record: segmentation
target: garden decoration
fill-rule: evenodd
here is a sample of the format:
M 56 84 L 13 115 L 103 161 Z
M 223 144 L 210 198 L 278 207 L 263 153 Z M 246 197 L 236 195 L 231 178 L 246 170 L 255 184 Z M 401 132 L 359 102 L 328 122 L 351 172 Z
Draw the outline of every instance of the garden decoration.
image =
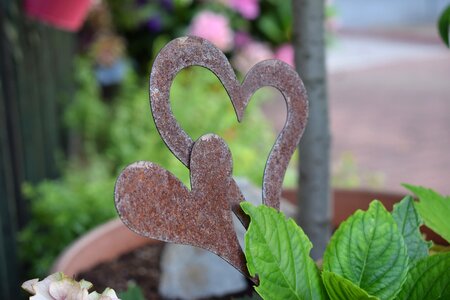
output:
M 241 211 L 240 203 L 245 200 L 232 177 L 232 157 L 227 145 L 219 136 L 212 134 L 204 135 L 194 142 L 180 126 L 172 114 L 169 98 L 171 84 L 179 71 L 189 66 L 202 66 L 213 72 L 220 80 L 227 92 L 239 121 L 243 119 L 245 110 L 253 93 L 263 86 L 273 86 L 281 92 L 287 105 L 287 119 L 284 127 L 278 136 L 268 157 L 263 178 L 262 194 L 263 204 L 279 210 L 283 178 L 290 159 L 303 133 L 306 123 L 308 108 L 307 97 L 302 81 L 292 67 L 285 63 L 277 60 L 266 60 L 255 65 L 247 74 L 242 84 L 238 80 L 225 55 L 207 40 L 197 37 L 182 37 L 172 41 L 164 47 L 155 59 L 150 78 L 150 100 L 153 117 L 157 128 L 163 140 L 175 156 L 190 170 L 191 190 L 167 170 L 152 162 L 137 162 L 130 165 L 121 173 L 117 180 L 115 190 L 115 201 L 117 210 L 122 221 L 133 231 L 143 236 L 168 242 L 191 245 L 211 251 L 232 265 L 243 274 L 250 278 L 246 265 L 245 258 L 233 228 L 232 213 L 236 215 L 246 228 L 249 223 L 248 216 Z M 255 283 L 257 278 L 251 278 Z

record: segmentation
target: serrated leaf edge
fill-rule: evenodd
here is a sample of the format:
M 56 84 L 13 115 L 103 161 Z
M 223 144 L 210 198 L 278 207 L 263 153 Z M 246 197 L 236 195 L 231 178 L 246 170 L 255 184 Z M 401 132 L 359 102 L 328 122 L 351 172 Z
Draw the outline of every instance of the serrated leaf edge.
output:
M 283 226 L 285 226 L 285 230 L 289 235 L 289 231 L 287 227 L 289 222 L 299 234 L 306 243 L 302 243 L 301 247 L 302 247 L 306 254 L 304 261 L 304 265 L 307 266 L 309 258 L 316 269 L 317 267 L 313 260 L 310 258 L 309 253 L 313 246 L 311 242 L 301 228 L 296 223 L 292 218 L 287 218 L 283 212 L 275 210 L 274 208 L 266 206 L 271 212 L 278 215 L 282 218 L 287 219 L 286 222 L 283 222 Z M 249 216 L 251 220 L 253 219 L 250 210 L 258 210 L 258 207 L 249 202 L 245 201 L 240 204 L 243 211 Z M 251 276 L 257 276 L 256 271 L 254 267 L 255 264 L 252 258 L 245 255 L 247 260 L 247 267 Z M 300 299 L 296 289 L 292 287 L 289 283 L 290 281 L 286 277 L 282 269 L 277 266 L 284 279 L 289 285 L 289 288 L 292 292 L 299 299 Z M 311 280 L 312 276 L 311 276 L 307 267 L 306 267 L 303 275 L 307 278 L 309 287 L 313 286 Z M 293 264 L 295 280 L 296 283 L 299 275 L 296 268 L 295 264 Z M 291 239 L 288 240 L 289 247 L 291 250 L 292 261 L 295 261 L 293 255 Z M 319 280 L 319 284 L 323 284 L 318 269 L 317 269 L 317 275 Z M 249 236 L 246 233 L 245 238 L 245 244 L 248 245 Z M 250 224 L 247 230 L 249 231 L 251 226 L 255 226 L 254 222 L 250 222 Z M 312 290 L 308 288 L 311 299 L 313 296 Z M 258 225 L 256 227 L 260 233 L 261 231 Z M 254 289 L 259 293 L 257 285 Z M 322 294 L 326 294 L 325 289 Z M 264 219 L 266 217 L 263 213 Z M 263 236 L 265 234 L 260 234 Z
M 332 237 L 330 241 L 324 254 L 323 266 L 323 270 L 335 273 L 344 278 L 355 284 L 362 289 L 364 289 L 359 286 L 360 282 L 357 284 L 354 282 L 337 273 L 332 271 L 329 267 L 329 262 L 328 257 L 332 257 L 333 253 L 337 258 L 336 249 L 337 251 L 338 247 L 336 243 L 340 234 L 338 232 L 340 227 L 348 224 L 352 224 L 347 226 L 350 226 L 353 230 L 353 224 L 356 218 L 363 218 L 359 215 L 363 215 L 368 211 L 374 206 L 377 206 L 376 214 L 378 215 L 380 208 L 393 218 L 383 205 L 379 200 L 373 200 L 370 204 L 368 210 L 364 211 L 360 209 L 356 210 L 352 215 L 343 222 L 341 224 Z M 399 233 L 402 239 L 403 243 L 407 261 L 409 261 L 409 258 L 407 254 L 407 250 L 406 245 L 400 232 Z M 336 245 L 333 252 L 332 255 L 328 252 L 335 243 Z M 339 268 L 342 272 L 342 264 L 339 258 L 337 260 L 339 264 Z M 395 296 L 400 290 L 401 284 L 396 292 L 391 298 L 395 297 Z M 393 220 L 393 226 L 397 227 L 395 220 Z M 386 290 L 389 287 L 386 287 L 379 290 L 378 291 Z M 406 275 L 404 273 L 403 282 L 406 280 Z M 339 235 L 336 235 L 337 232 Z
M 330 271 L 323 271 L 321 275 L 323 281 L 327 292 L 330 298 L 331 299 L 333 300 L 330 295 L 328 291 L 328 286 L 329 285 L 325 284 L 324 276 L 328 273 L 328 274 L 332 274 L 340 278 L 344 281 L 348 283 L 352 286 L 361 291 L 367 296 L 367 298 L 375 300 L 375 299 L 379 300 L 379 298 L 375 296 L 368 294 L 368 292 L 356 285 L 356 284 L 340 275 Z

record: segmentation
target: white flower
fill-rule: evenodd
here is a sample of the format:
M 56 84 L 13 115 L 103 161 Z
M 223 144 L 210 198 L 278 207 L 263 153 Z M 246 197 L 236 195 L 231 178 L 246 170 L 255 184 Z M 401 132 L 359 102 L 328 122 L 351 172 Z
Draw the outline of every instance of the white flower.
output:
M 33 295 L 28 299 L 33 300 L 120 300 L 113 289 L 107 288 L 105 290 L 101 295 L 96 292 L 88 293 L 88 290 L 92 287 L 92 283 L 82 280 L 79 282 L 67 276 L 61 272 L 57 272 L 47 277 L 43 280 L 33 279 L 27 281 L 22 284 L 22 288 Z
M 101 295 L 96 292 L 93 292 L 89 294 L 88 300 L 120 300 L 117 296 L 114 290 L 109 288 L 106 288 Z

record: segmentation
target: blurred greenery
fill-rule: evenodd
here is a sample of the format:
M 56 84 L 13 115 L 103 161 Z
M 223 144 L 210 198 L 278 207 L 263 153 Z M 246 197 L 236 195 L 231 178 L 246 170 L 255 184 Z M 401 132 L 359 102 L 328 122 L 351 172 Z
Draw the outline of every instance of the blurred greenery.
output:
M 332 171 L 332 186 L 336 188 L 340 188 L 353 189 L 363 186 L 367 188 L 374 189 L 381 189 L 384 184 L 384 173 L 377 171 L 370 171 L 364 170 L 359 167 L 355 158 L 351 153 L 347 152 L 342 154 L 337 161 L 333 166 Z
M 189 29 L 195 16 L 204 11 L 211 11 L 224 16 L 228 19 L 230 27 L 233 32 L 244 33 L 253 40 L 260 41 L 274 49 L 284 44 L 292 42 L 292 0 L 283 1 L 273 0 L 260 0 L 255 4 L 259 9 L 254 17 L 246 17 L 228 1 L 180 0 L 162 0 L 158 1 L 140 0 L 106 0 L 110 10 L 114 26 L 118 33 L 126 39 L 127 47 L 131 57 L 135 60 L 137 68 L 142 72 L 146 73 L 148 64 L 155 56 L 160 47 L 162 39 L 166 42 L 189 33 Z M 337 15 L 336 8 L 330 3 L 326 4 L 325 15 L 328 23 L 333 23 Z M 327 25 L 327 41 L 331 40 L 334 29 Z M 226 54 L 232 57 L 237 49 L 235 47 Z M 250 3 L 242 6 L 253 6 Z
M 127 290 L 119 293 L 119 295 L 120 299 L 125 300 L 145 300 L 145 298 L 141 288 L 133 282 L 129 282 L 127 286 Z
M 438 20 L 438 28 L 439 34 L 446 46 L 450 48 L 450 39 L 449 41 L 450 33 L 450 5 L 448 5 L 441 14 Z
M 75 239 L 93 227 L 116 216 L 113 201 L 114 182 L 119 173 L 126 165 L 139 160 L 147 160 L 155 162 L 172 172 L 187 185 L 189 184 L 189 172 L 169 151 L 158 134 L 151 117 L 148 98 L 147 83 L 140 83 L 134 72 L 129 72 L 118 95 L 110 101 L 100 99 L 97 84 L 93 76 L 90 61 L 80 58 L 76 64 L 76 72 L 78 87 L 74 102 L 66 109 L 65 118 L 67 125 L 80 142 L 79 151 L 66 162 L 62 162 L 63 176 L 57 180 L 48 180 L 34 186 L 26 185 L 23 190 L 29 200 L 31 211 L 31 220 L 20 234 L 21 252 L 22 259 L 30 269 L 30 276 L 43 276 L 49 269 L 52 262 L 61 251 Z M 198 67 L 192 67 L 179 73 L 172 85 L 171 94 L 171 102 L 174 114 L 181 125 L 194 140 L 207 132 L 213 132 L 223 137 L 232 151 L 236 176 L 245 176 L 260 187 L 266 158 L 275 139 L 273 131 L 258 107 L 267 93 L 257 92 L 247 108 L 243 123 L 238 123 L 232 106 L 225 91 L 216 77 L 208 70 Z

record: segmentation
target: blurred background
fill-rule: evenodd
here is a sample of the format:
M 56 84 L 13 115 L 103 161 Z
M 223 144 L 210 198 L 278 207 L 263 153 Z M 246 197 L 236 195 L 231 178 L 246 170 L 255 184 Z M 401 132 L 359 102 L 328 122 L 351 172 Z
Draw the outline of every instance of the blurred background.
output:
M 0 214 L 3 231 L 0 235 L 0 279 L 3 295 L 16 290 L 20 278 L 42 277 L 65 246 L 93 227 L 116 216 L 112 195 L 116 177 L 125 166 L 137 160 L 147 160 L 159 163 L 188 184 L 188 171 L 169 151 L 159 137 L 152 121 L 148 101 L 148 78 L 152 63 L 159 50 L 173 38 L 188 34 L 207 38 L 226 54 L 241 80 L 252 65 L 264 59 L 277 58 L 294 65 L 294 50 L 292 46 L 292 10 L 290 1 L 264 0 L 61 0 L 0 0 L 0 14 L 0 122 L 2 148 L 0 187 Z M 438 36 L 436 21 L 450 0 L 336 0 L 327 2 L 325 16 L 328 89 L 332 138 L 332 179 L 334 187 L 383 190 L 404 193 L 403 182 L 431 187 L 444 194 L 450 194 L 450 53 Z M 172 85 L 171 101 L 175 117 L 194 139 L 208 132 L 215 132 L 227 141 L 233 154 L 235 175 L 247 178 L 260 187 L 265 161 L 277 134 L 283 126 L 286 113 L 280 94 L 272 88 L 263 88 L 254 95 L 242 125 L 238 124 L 227 96 L 216 77 L 203 68 L 193 67 L 180 72 Z M 295 155 L 285 179 L 286 188 L 296 185 L 296 164 L 298 160 Z

